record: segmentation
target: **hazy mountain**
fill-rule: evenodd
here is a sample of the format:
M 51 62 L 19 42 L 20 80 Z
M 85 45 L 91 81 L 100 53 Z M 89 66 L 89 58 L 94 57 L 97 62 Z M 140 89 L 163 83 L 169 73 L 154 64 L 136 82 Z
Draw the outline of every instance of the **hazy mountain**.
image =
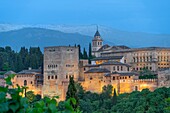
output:
M 81 44 L 82 47 L 87 47 L 87 49 L 90 41 L 91 43 L 92 37 L 84 35 L 83 35 L 76 33 L 64 33 L 59 31 L 46 29 L 40 28 L 24 28 L 22 29 L 17 30 L 2 32 L 0 32 L 0 46 L 6 46 L 8 45 L 14 48 L 15 50 L 19 50 L 22 46 L 28 47 L 33 46 L 38 46 L 42 48 L 46 47 L 47 46 L 55 46 L 62 45 L 66 46 L 70 45 Z
M 14 36 L 10 35 L 12 31 L 10 30 L 16 30 L 15 37 L 20 38 L 22 37 L 22 40 L 26 39 L 30 36 L 35 39 L 32 39 L 33 40 L 29 43 L 32 45 L 38 45 L 40 42 L 35 40 L 36 39 L 38 40 L 39 39 L 41 41 L 41 37 L 44 41 L 45 39 L 47 43 L 42 42 L 40 45 L 41 46 L 46 46 L 55 44 L 56 43 L 52 42 L 51 36 L 52 35 L 52 37 L 55 37 L 55 41 L 61 39 L 59 35 L 58 34 L 54 34 L 57 36 L 55 36 L 49 33 L 48 31 L 53 30 L 53 32 L 59 32 L 59 31 L 63 32 L 63 37 L 62 40 L 58 41 L 64 45 L 70 43 L 72 44 L 73 42 L 67 40 L 68 38 L 68 35 L 73 34 L 76 35 L 77 38 L 70 36 L 69 37 L 70 38 L 76 42 L 86 46 L 89 43 L 85 44 L 85 41 L 90 43 L 91 39 L 96 31 L 96 25 L 84 25 L 76 26 L 78 25 L 73 26 L 69 25 L 22 25 L 4 24 L 0 24 L 0 32 L 6 31 L 6 35 L 4 35 L 9 37 L 9 34 L 12 38 Z M 170 34 L 157 34 L 138 32 L 131 32 L 123 31 L 111 28 L 112 27 L 103 26 L 99 25 L 98 28 L 101 35 L 105 42 L 106 43 L 108 43 L 112 45 L 126 45 L 132 47 L 160 46 L 165 47 L 169 47 L 170 45 Z M 30 28 L 25 31 L 26 35 L 25 34 L 21 35 L 23 31 L 23 30 L 20 29 L 27 28 L 29 27 L 34 27 L 38 28 L 36 30 L 39 28 L 44 28 L 43 31 L 41 31 L 42 29 L 35 32 L 33 33 L 39 33 L 34 35 Z M 81 34 L 85 37 L 83 41 L 83 43 L 80 37 L 81 35 L 79 34 Z M 44 32 L 47 30 L 47 33 L 45 34 L 44 34 L 40 32 Z M 36 36 L 39 34 L 41 34 L 40 38 Z M 66 33 L 67 35 L 65 36 L 64 36 Z M 46 38 L 44 37 L 45 35 L 46 37 Z M 89 36 L 90 38 L 90 39 L 88 38 Z M 58 45 L 58 42 L 57 44 L 55 45 Z M 1 34 L 0 35 L 2 38 Z M 22 45 L 24 44 L 23 42 Z M 43 45 L 46 44 L 48 45 Z

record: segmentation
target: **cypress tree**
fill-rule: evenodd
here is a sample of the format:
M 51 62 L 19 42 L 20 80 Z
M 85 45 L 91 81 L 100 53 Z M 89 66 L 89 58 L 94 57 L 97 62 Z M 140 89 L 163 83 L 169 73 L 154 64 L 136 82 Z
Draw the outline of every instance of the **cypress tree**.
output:
M 89 43 L 89 57 L 91 60 L 92 56 L 92 52 L 91 47 L 91 43 Z
M 77 94 L 77 90 L 75 86 L 75 83 L 73 77 L 70 76 L 69 84 L 68 89 L 66 95 L 66 100 L 71 99 L 69 98 L 74 98 L 76 100 L 76 104 L 73 104 L 72 100 L 71 102 L 70 100 L 70 104 L 73 108 L 75 112 L 76 111 L 79 105 L 79 102 Z
M 81 47 L 82 46 L 78 45 L 79 51 L 79 59 L 83 59 L 83 55 L 81 51 Z
M 114 90 L 114 94 L 112 98 L 112 102 L 114 106 L 117 102 L 117 95 L 115 87 Z
M 91 64 L 92 55 L 91 44 L 90 42 L 89 45 L 89 52 L 88 63 Z
M 83 59 L 88 59 L 88 56 L 86 51 L 84 47 L 83 54 Z

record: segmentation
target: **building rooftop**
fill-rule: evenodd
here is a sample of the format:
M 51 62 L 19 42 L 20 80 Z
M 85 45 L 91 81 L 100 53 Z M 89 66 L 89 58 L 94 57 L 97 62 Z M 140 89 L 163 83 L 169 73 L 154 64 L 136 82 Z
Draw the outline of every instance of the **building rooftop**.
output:
M 98 30 L 97 30 L 94 36 L 94 37 L 99 36 L 100 36 L 100 34 Z
M 107 61 L 109 62 L 105 62 L 99 65 L 121 65 L 129 67 L 132 67 L 130 65 L 116 61 Z
M 111 74 L 115 75 L 113 74 L 119 74 L 121 76 L 129 76 L 138 75 L 138 73 L 130 72 L 112 72 Z
M 122 56 L 112 56 L 108 57 L 97 57 L 93 59 L 92 60 L 92 61 L 103 60 L 115 60 L 122 59 L 124 57 Z
M 5 75 L 15 74 L 17 74 L 13 71 L 9 71 L 4 74 Z
M 99 67 L 99 65 L 96 65 L 88 64 L 83 67 Z
M 104 68 L 94 68 L 92 69 L 91 69 L 85 72 L 86 73 L 110 73 L 110 71 Z
M 42 73 L 42 70 L 41 69 L 32 69 L 28 70 L 24 70 L 18 73 L 19 74 L 33 74 L 40 73 L 38 74 Z
M 126 53 L 126 52 L 147 51 L 149 50 L 149 51 L 152 51 L 152 50 L 170 50 L 170 47 L 144 47 L 144 48 L 129 48 L 129 49 L 119 49 L 119 50 L 114 50 L 114 49 L 112 50 L 112 51 L 108 51 L 108 52 L 101 53 L 103 56 L 104 54 L 112 54 L 112 53 Z M 114 51 L 113 50 L 114 50 Z
M 108 51 L 115 50 L 119 50 L 130 49 L 130 47 L 123 45 L 114 46 L 110 46 L 106 44 L 107 45 L 103 45 L 98 51 L 98 52 L 103 51 Z

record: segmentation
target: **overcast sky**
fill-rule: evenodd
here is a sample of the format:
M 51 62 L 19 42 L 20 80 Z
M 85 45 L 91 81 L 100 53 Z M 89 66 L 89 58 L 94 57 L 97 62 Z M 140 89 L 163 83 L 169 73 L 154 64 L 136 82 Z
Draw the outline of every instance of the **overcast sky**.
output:
M 0 0 L 0 23 L 21 24 L 55 24 L 78 25 L 85 25 L 96 24 L 103 25 L 122 30 L 131 31 L 147 32 L 154 33 L 161 33 L 170 34 L 170 0 Z

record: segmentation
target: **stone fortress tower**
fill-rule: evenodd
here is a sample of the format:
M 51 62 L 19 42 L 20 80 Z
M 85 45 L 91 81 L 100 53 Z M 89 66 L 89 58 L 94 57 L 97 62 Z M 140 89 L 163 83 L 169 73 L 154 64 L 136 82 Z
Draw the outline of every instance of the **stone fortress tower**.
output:
M 46 47 L 44 50 L 44 81 L 43 92 L 42 96 L 50 96 L 50 97 L 58 95 L 60 97 L 59 100 L 64 100 L 65 98 L 65 93 L 66 95 L 69 80 L 69 76 L 73 76 L 75 81 L 78 81 L 79 71 L 78 65 L 79 63 L 79 56 L 78 47 L 62 46 L 59 46 L 55 47 Z
M 92 41 L 92 55 L 97 56 L 98 56 L 96 52 L 103 46 L 103 41 L 98 30 L 98 27 L 97 30 Z

